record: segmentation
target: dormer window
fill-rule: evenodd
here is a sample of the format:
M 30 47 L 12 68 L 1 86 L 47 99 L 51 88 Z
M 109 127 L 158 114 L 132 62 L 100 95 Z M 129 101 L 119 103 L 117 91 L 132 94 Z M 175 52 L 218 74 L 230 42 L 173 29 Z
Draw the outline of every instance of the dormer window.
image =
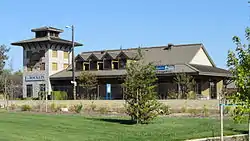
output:
M 127 60 L 125 59 L 120 59 L 119 62 L 119 68 L 121 69 L 125 69 L 126 68 Z

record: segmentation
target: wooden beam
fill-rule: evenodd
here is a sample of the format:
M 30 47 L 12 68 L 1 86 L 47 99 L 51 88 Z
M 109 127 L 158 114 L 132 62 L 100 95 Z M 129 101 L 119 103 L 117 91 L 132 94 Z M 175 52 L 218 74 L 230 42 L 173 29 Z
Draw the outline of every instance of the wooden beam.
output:
M 40 43 L 39 42 L 37 43 L 40 49 L 42 49 L 42 47 Z
M 30 49 L 31 49 L 30 45 L 28 44 L 30 43 L 27 43 L 27 47 Z

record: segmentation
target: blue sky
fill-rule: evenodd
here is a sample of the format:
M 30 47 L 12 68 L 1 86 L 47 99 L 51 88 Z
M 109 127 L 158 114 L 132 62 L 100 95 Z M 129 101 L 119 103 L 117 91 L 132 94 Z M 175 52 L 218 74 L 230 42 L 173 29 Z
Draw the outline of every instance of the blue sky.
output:
M 217 66 L 225 68 L 226 64 L 227 51 L 235 47 L 231 40 L 232 36 L 237 35 L 244 38 L 244 30 L 249 24 L 250 8 L 246 0 L 154 0 L 72 0 L 68 1 L 56 0 L 42 0 L 38 1 L 30 0 L 0 0 L 0 15 L 1 19 L 0 28 L 0 44 L 6 44 L 12 48 L 8 55 L 11 57 L 14 70 L 22 69 L 22 48 L 9 45 L 9 43 L 34 37 L 33 32 L 30 32 L 31 28 L 35 28 L 43 26 L 53 26 L 59 28 L 63 28 L 67 25 L 74 24 L 76 28 L 75 39 L 85 45 L 76 49 L 77 54 L 83 51 L 113 49 L 120 48 L 121 45 L 124 48 L 138 47 L 139 45 L 146 46 L 150 46 L 165 45 L 169 43 L 179 44 L 192 43 L 203 43 Z M 61 36 L 66 39 L 70 39 L 70 30 L 65 30 Z

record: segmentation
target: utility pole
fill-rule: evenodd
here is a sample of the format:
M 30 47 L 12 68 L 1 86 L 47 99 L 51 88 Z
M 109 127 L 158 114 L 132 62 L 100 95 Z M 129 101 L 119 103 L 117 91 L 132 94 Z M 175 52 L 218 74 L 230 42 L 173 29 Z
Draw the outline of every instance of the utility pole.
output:
M 72 49 L 71 47 L 72 55 L 72 79 L 71 83 L 73 84 L 73 96 L 75 101 L 76 99 L 76 84 L 77 86 L 75 79 L 75 66 L 74 51 L 74 25 L 70 25 L 72 26 L 66 26 L 66 28 L 71 28 L 72 34 Z
M 76 89 L 75 74 L 75 68 L 74 53 L 74 27 L 73 24 L 71 28 L 72 30 L 72 70 L 73 84 L 73 92 L 74 100 L 76 100 Z

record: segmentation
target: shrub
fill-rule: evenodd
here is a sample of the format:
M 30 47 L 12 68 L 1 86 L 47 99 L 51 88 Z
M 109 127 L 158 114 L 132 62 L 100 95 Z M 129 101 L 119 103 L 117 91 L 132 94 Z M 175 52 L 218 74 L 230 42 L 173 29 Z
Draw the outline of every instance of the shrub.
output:
M 53 112 L 57 112 L 58 110 L 58 108 L 55 103 L 52 103 L 50 106 L 50 110 Z
M 83 107 L 83 105 L 81 104 L 76 104 L 78 105 L 74 105 L 74 110 L 76 113 L 80 113 L 82 111 Z
M 159 113 L 163 115 L 167 115 L 171 114 L 170 107 L 170 106 L 163 104 L 162 104 L 159 109 Z
M 231 107 L 227 106 L 226 106 L 224 110 L 225 115 L 226 114 L 229 114 L 231 110 Z
M 105 114 L 108 113 L 108 108 L 106 107 L 100 107 L 99 111 L 101 114 Z
M 30 105 L 22 105 L 21 107 L 21 111 L 31 111 L 31 109 L 32 109 Z
M 187 94 L 187 99 L 197 99 L 197 96 L 195 92 L 192 91 Z
M 17 107 L 17 105 L 15 104 L 11 104 L 9 107 L 10 110 L 15 110 Z
M 95 110 L 97 106 L 95 105 L 97 104 L 94 104 L 93 100 L 90 106 L 90 108 L 93 112 Z
M 67 92 L 63 91 L 53 91 L 51 94 L 53 100 L 67 100 Z
M 187 109 L 184 105 L 180 110 L 181 113 L 186 113 L 187 111 Z
M 188 109 L 188 113 L 190 113 L 192 115 L 198 115 L 199 114 L 199 110 L 195 109 Z
M 204 117 L 205 115 L 206 117 L 209 116 L 209 112 L 207 106 L 205 105 L 204 104 L 202 112 Z

